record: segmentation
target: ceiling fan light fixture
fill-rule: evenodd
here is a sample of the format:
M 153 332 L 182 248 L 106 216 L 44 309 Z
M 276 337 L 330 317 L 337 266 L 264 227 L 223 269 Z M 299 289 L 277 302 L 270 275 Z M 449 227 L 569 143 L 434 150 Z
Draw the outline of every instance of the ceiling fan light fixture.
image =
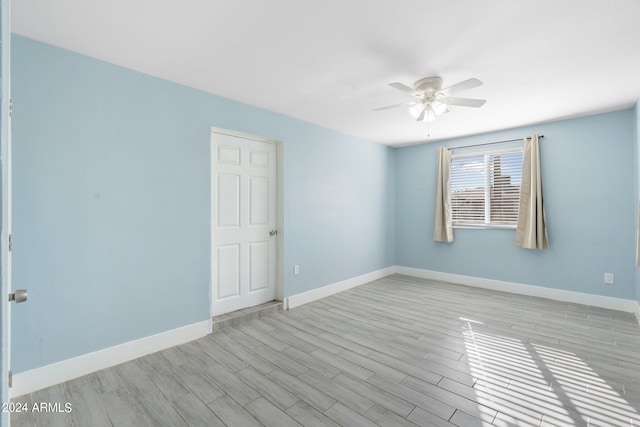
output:
M 422 121 L 431 122 L 435 121 L 437 115 L 432 105 L 428 104 L 417 104 L 410 108 L 409 112 L 412 117 L 417 120 L 423 115 Z M 446 106 L 444 110 L 446 111 Z M 422 114 L 424 110 L 424 115 Z
M 417 104 L 408 109 L 411 116 L 415 119 L 417 119 L 425 108 L 426 107 L 422 104 Z
M 428 122 L 430 123 L 435 121 L 436 120 L 436 116 L 435 112 L 431 109 L 429 109 L 425 115 L 423 121 Z
M 444 114 L 447 110 L 447 105 L 443 103 L 436 101 L 435 101 L 431 103 L 431 107 L 436 116 L 438 116 Z

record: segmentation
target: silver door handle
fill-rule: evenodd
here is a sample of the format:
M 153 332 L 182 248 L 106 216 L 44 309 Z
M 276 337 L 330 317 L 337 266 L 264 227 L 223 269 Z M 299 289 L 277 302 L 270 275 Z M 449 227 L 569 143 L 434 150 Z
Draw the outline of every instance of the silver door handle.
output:
M 277 230 L 273 229 L 274 230 L 270 230 L 269 234 L 270 236 L 274 236 L 277 235 Z
M 9 301 L 13 301 L 16 303 L 21 303 L 27 301 L 28 295 L 28 294 L 27 290 L 23 289 L 18 289 L 20 290 L 17 290 L 13 293 L 9 294 Z

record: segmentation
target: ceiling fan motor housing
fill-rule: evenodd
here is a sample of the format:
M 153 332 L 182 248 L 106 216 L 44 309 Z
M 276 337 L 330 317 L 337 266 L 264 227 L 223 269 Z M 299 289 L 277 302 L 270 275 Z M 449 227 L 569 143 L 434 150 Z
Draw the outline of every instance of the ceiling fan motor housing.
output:
M 442 78 L 438 77 L 427 77 L 419 80 L 415 82 L 414 87 L 415 91 L 423 92 L 425 95 L 430 96 L 441 89 L 443 82 Z

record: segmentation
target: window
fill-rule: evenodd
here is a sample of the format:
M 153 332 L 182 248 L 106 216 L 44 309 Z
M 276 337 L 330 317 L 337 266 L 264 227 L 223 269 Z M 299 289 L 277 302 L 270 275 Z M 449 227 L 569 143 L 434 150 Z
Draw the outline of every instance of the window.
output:
M 450 173 L 450 188 L 452 219 L 453 226 L 516 227 L 518 217 L 522 162 L 523 152 L 521 147 L 515 148 L 477 152 L 470 154 L 452 154 Z

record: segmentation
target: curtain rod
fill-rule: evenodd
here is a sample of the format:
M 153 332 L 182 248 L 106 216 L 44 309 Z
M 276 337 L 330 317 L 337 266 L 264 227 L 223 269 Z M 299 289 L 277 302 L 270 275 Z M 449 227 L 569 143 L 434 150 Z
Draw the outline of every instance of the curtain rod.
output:
M 450 150 L 465 148 L 481 146 L 490 145 L 494 144 L 512 142 L 520 141 L 523 139 L 512 139 L 510 140 L 498 141 L 479 144 L 455 147 L 447 148 Z M 538 137 L 539 139 L 544 138 L 544 135 L 539 135 Z M 526 139 L 531 139 L 531 137 L 527 137 Z

